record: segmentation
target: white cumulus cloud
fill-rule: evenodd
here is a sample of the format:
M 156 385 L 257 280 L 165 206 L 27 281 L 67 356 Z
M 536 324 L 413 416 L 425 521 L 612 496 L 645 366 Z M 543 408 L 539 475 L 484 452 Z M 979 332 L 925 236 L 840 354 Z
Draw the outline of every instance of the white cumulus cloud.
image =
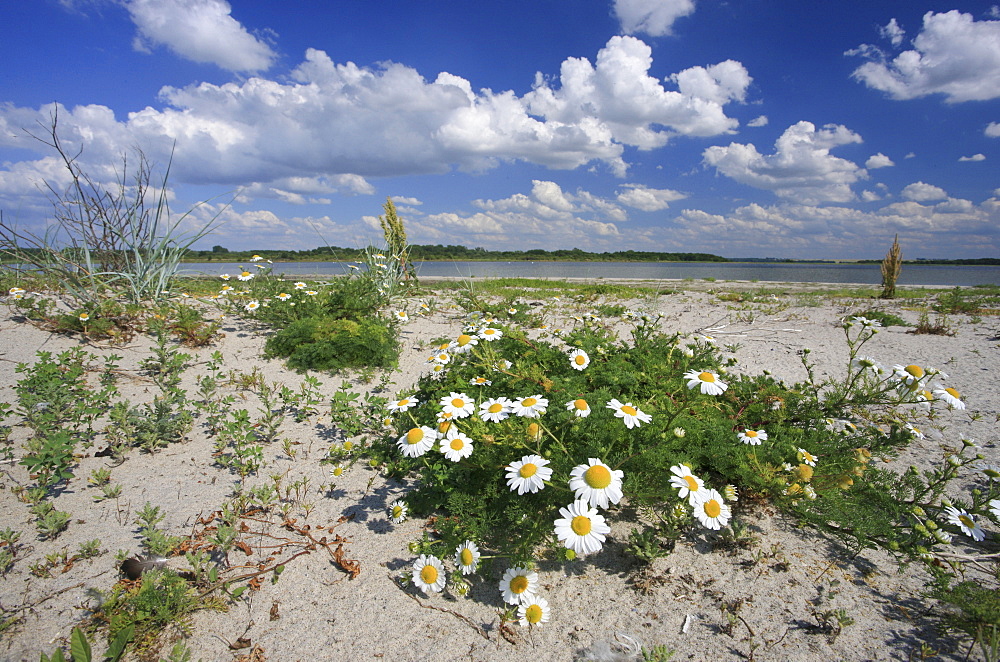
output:
M 963 156 L 958 159 L 959 162 L 975 162 L 984 161 L 987 157 L 981 153 L 977 153 L 970 156 Z
M 887 156 L 880 152 L 874 155 L 873 155 L 866 161 L 865 166 L 868 169 L 874 169 L 895 166 L 894 162 Z
M 623 187 L 627 189 L 617 195 L 617 202 L 647 212 L 659 211 L 669 207 L 669 203 L 686 198 L 686 194 L 670 189 L 654 189 L 638 184 L 627 184 Z
M 269 69 L 276 55 L 269 45 L 248 32 L 242 24 L 231 16 L 232 7 L 224 0 L 127 0 L 126 6 L 138 32 L 135 44 L 138 49 L 148 51 L 151 46 L 164 45 L 179 56 L 200 63 L 210 63 L 233 72 L 255 72 Z
M 913 49 L 904 51 L 890 61 L 884 61 L 881 53 L 862 48 L 847 53 L 865 55 L 874 59 L 857 68 L 851 75 L 872 88 L 885 92 L 895 99 L 909 99 L 935 94 L 943 94 L 949 103 L 1000 98 L 1000 20 L 975 21 L 972 15 L 953 10 L 945 13 L 928 12 L 924 15 L 922 30 L 912 42 Z
M 988 137 L 1000 137 L 1000 122 L 990 122 L 984 130 L 984 134 Z
M 925 202 L 944 199 L 948 197 L 946 191 L 939 187 L 920 181 L 908 185 L 902 190 L 901 195 L 906 200 L 918 202 Z
M 692 67 L 671 76 L 679 91 L 665 89 L 661 82 L 648 74 L 652 63 L 652 51 L 646 43 L 633 37 L 613 37 L 599 53 L 594 64 L 584 58 L 568 58 L 561 66 L 558 89 L 541 75 L 537 75 L 535 88 L 523 98 L 530 113 L 567 126 L 604 131 L 609 140 L 643 149 L 662 147 L 673 135 L 710 136 L 733 132 L 739 121 L 726 116 L 723 106 L 732 101 L 742 101 L 752 79 L 741 63 L 730 60 L 706 67 Z
M 892 18 L 887 25 L 880 28 L 880 34 L 891 42 L 894 47 L 900 46 L 905 36 L 905 32 L 897 22 L 895 18 Z
M 633 34 L 644 33 L 654 37 L 670 34 L 673 23 L 679 18 L 689 15 L 695 11 L 695 5 L 694 0 L 613 0 L 613 10 L 621 25 L 622 31 L 627 34 Z
M 838 146 L 863 142 L 860 136 L 841 125 L 827 125 L 818 130 L 811 122 L 801 121 L 789 127 L 775 143 L 775 154 L 761 155 L 753 144 L 732 143 L 728 146 L 712 146 L 703 152 L 704 163 L 714 167 L 722 174 L 746 185 L 772 191 L 779 196 L 804 203 L 829 202 L 846 202 L 856 199 L 850 185 L 867 176 L 867 171 L 848 160 L 831 155 L 830 150 Z
M 769 122 L 769 118 L 765 115 L 761 115 L 747 122 L 747 126 L 756 128 L 766 126 Z

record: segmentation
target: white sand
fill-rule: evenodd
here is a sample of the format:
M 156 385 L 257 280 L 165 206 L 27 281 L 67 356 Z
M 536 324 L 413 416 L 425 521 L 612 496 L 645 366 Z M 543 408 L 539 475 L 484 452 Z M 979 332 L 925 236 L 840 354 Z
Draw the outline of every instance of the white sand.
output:
M 201 612 L 192 618 L 188 644 L 197 660 L 228 660 L 252 650 L 231 651 L 227 643 L 245 636 L 266 660 L 571 660 L 597 650 L 620 634 L 677 651 L 673 660 L 745 660 L 754 645 L 757 660 L 905 660 L 926 641 L 947 659 L 964 657 L 951 640 L 938 638 L 928 615 L 935 607 L 919 598 L 926 575 L 916 566 L 901 574 L 888 556 L 868 552 L 851 561 L 836 546 L 766 508 L 736 511 L 760 539 L 757 546 L 732 552 L 712 551 L 713 535 L 696 530 L 682 539 L 673 553 L 644 570 L 624 553 L 624 541 L 635 524 L 612 515 L 613 535 L 599 554 L 568 564 L 540 563 L 542 594 L 553 608 L 551 622 L 530 632 L 514 624 L 505 638 L 499 630 L 497 576 L 476 577 L 469 597 L 457 599 L 447 594 L 427 597 L 395 581 L 414 559 L 406 546 L 423 531 L 420 519 L 393 526 L 384 515 L 387 503 L 407 493 L 407 486 L 384 480 L 359 462 L 337 481 L 335 490 L 319 494 L 319 486 L 330 482 L 329 466 L 318 464 L 338 432 L 331 428 L 328 413 L 300 425 L 287 420 L 279 434 L 299 442 L 294 460 L 276 442 L 265 449 L 267 465 L 256 482 L 268 482 L 268 475 L 287 472 L 285 484 L 303 476 L 311 478 L 308 519 L 300 507 L 292 515 L 316 528 L 352 515 L 335 532 L 350 539 L 343 551 L 362 565 L 358 578 L 349 581 L 322 548 L 292 561 L 275 585 L 265 575 L 261 590 L 233 604 L 227 613 Z M 13 487 L 30 483 L 23 466 L 3 464 L 0 482 L 0 526 L 20 530 L 22 547 L 12 570 L 0 584 L 0 606 L 20 620 L 0 636 L 0 659 L 33 661 L 65 640 L 74 624 L 87 617 L 91 589 L 107 591 L 118 578 L 116 551 L 139 552 L 135 513 L 147 501 L 166 510 L 165 528 L 179 536 L 193 531 L 197 518 L 216 510 L 231 491 L 234 476 L 212 463 L 212 444 L 197 424 L 187 440 L 150 456 L 133 450 L 123 464 L 112 468 L 112 482 L 124 487 L 119 500 L 96 502 L 86 480 L 93 470 L 113 463 L 93 456 L 101 442 L 84 453 L 69 488 L 54 500 L 56 507 L 74 515 L 68 529 L 53 541 L 39 540 L 27 506 L 14 497 Z M 652 301 L 668 331 L 692 332 L 712 325 L 720 345 L 738 343 L 739 369 L 755 374 L 766 368 L 783 380 L 801 380 L 805 375 L 796 352 L 809 346 L 820 376 L 844 374 L 847 349 L 837 320 L 880 302 L 838 302 L 800 308 L 794 295 L 737 311 L 706 292 L 662 296 Z M 866 347 L 868 355 L 886 364 L 915 363 L 944 369 L 981 419 L 973 422 L 965 412 L 945 413 L 946 435 L 921 441 L 902 454 L 899 464 L 929 466 L 944 445 L 957 446 L 962 435 L 978 439 L 990 461 L 999 462 L 994 421 L 999 407 L 995 377 L 1000 369 L 995 318 L 972 324 L 968 317 L 951 316 L 955 337 L 910 335 L 898 326 L 884 330 Z M 16 363 L 34 361 L 37 350 L 57 352 L 79 344 L 78 339 L 48 334 L 4 315 L 0 319 L 0 401 L 15 402 Z M 260 357 L 266 331 L 233 320 L 216 346 L 188 351 L 203 361 L 218 348 L 228 367 L 245 372 L 260 366 L 267 380 L 297 387 L 303 377 Z M 387 396 L 413 384 L 423 369 L 429 340 L 458 333 L 457 311 L 444 311 L 406 324 L 401 365 Z M 146 338 L 124 347 L 85 346 L 88 352 L 123 355 L 121 388 L 133 403 L 150 399 L 157 388 L 136 370 L 152 344 Z M 44 579 L 33 576 L 28 567 L 55 552 L 97 537 L 105 554 Z M 819 630 L 815 614 L 841 608 L 855 621 L 834 638 Z M 721 605 L 740 600 L 739 621 L 728 635 Z M 201 363 L 186 371 L 184 385 L 193 396 Z M 913 323 L 918 315 L 894 302 L 884 307 Z M 341 380 L 320 375 L 327 398 Z M 24 430 L 14 434 L 19 458 Z M 244 554 L 232 552 L 231 562 L 244 563 Z M 237 406 L 255 409 L 253 397 Z

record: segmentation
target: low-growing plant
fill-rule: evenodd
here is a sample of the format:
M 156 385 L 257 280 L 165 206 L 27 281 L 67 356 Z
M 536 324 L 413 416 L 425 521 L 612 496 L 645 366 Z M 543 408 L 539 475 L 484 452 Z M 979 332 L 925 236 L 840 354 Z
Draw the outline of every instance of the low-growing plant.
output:
M 398 343 L 394 326 L 391 322 L 377 317 L 354 319 L 313 318 L 300 320 L 280 330 L 268 339 L 265 345 L 265 357 L 276 357 L 287 358 L 288 366 L 299 371 L 314 370 L 331 371 L 368 366 L 387 368 L 395 365 L 398 359 Z
M 878 309 L 869 309 L 856 314 L 858 317 L 862 317 L 879 323 L 884 327 L 895 326 L 908 326 L 905 320 L 897 315 Z
M 926 312 L 921 314 L 916 325 L 908 332 L 914 334 L 955 336 L 956 332 L 951 326 L 946 316 L 942 314 L 937 317 L 934 321 L 930 320 L 929 316 Z
M 550 549 L 566 560 L 600 550 L 623 497 L 658 522 L 656 528 L 632 534 L 629 545 L 640 558 L 659 554 L 655 540 L 691 532 L 729 530 L 718 539 L 722 545 L 752 544 L 753 536 L 735 519 L 743 502 L 767 500 L 853 545 L 883 547 L 914 560 L 936 544 L 930 527 L 913 519 L 911 509 L 919 505 L 944 527 L 943 489 L 973 459 L 951 458 L 936 472 L 919 480 L 872 466 L 872 457 L 891 457 L 917 435 L 911 423 L 928 406 L 964 407 L 957 392 L 932 385 L 937 371 L 912 364 L 883 368 L 860 353 L 879 331 L 871 320 L 859 318 L 843 324 L 849 359 L 843 376 L 818 380 L 806 350 L 802 357 L 807 380 L 786 385 L 768 375 L 728 375 L 729 363 L 712 343 L 665 334 L 657 328 L 638 323 L 631 342 L 621 341 L 601 325 L 585 323 L 553 342 L 531 339 L 518 327 L 490 327 L 474 320 L 450 346 L 445 368 L 421 378 L 415 390 L 386 407 L 396 417 L 393 432 L 370 451 L 391 477 L 416 472 L 420 479 L 404 505 L 417 515 L 434 515 L 436 537 L 421 541 L 412 581 L 423 590 L 438 590 L 425 578 L 441 574 L 430 558 L 461 553 L 462 542 L 480 546 L 485 554 L 513 568 L 528 568 Z M 1000 489 L 978 495 L 970 507 L 981 513 L 988 499 L 1000 495 Z

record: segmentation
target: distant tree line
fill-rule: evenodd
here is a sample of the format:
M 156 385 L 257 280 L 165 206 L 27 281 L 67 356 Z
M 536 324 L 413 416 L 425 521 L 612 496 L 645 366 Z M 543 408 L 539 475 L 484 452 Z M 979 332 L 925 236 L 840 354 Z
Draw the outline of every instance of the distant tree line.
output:
M 568 261 L 663 262 L 728 262 L 727 258 L 705 253 L 638 251 L 633 250 L 598 253 L 587 252 L 577 248 L 553 250 L 536 249 L 499 251 L 455 245 L 439 245 L 409 245 L 410 260 L 425 261 L 444 260 L 469 261 Z M 364 249 L 336 247 L 320 247 L 304 250 L 285 250 L 263 249 L 243 251 L 233 251 L 218 245 L 209 250 L 189 250 L 184 260 L 193 262 L 216 261 L 239 262 L 248 260 L 256 254 L 276 262 L 305 261 L 350 261 L 362 259 Z

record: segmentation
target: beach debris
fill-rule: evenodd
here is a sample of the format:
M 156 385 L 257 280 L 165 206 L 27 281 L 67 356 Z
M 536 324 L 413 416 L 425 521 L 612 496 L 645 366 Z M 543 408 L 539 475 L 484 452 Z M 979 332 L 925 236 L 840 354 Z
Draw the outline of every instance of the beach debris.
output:
M 121 563 L 120 570 L 125 577 L 130 580 L 137 580 L 144 574 L 152 570 L 161 570 L 166 568 L 167 558 L 160 556 L 152 556 L 148 557 L 133 557 L 126 559 Z

